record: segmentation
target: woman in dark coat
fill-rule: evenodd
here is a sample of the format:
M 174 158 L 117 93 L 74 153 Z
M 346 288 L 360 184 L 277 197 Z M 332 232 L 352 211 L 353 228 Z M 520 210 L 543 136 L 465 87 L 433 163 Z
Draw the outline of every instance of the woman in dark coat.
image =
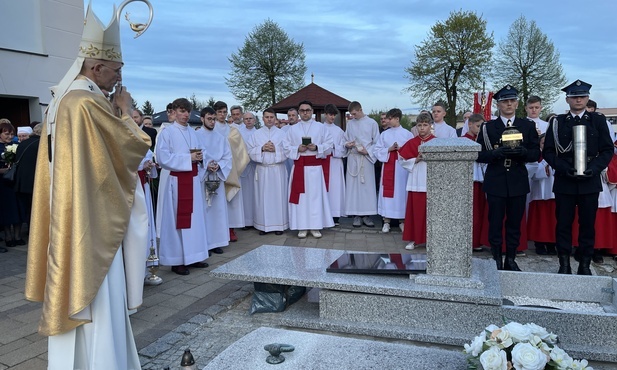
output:
M 16 158 L 20 158 L 15 178 L 15 186 L 14 188 L 20 208 L 24 210 L 24 214 L 25 222 L 30 222 L 31 209 L 35 170 L 42 124 L 38 123 L 33 129 L 33 132 L 29 138 L 21 142 L 16 151 Z
M 14 184 L 0 178 L 0 226 L 4 227 L 5 237 L 5 242 L 7 247 L 13 247 L 17 245 L 25 245 L 25 241 L 21 237 L 21 228 L 22 224 L 25 220 L 25 215 L 23 209 L 18 203 L 14 190 L 13 191 Z M 0 153 L 4 152 L 6 146 L 11 144 L 15 134 L 15 130 L 11 123 L 0 123 Z M 0 177 L 8 170 L 9 164 L 2 160 L 0 162 Z

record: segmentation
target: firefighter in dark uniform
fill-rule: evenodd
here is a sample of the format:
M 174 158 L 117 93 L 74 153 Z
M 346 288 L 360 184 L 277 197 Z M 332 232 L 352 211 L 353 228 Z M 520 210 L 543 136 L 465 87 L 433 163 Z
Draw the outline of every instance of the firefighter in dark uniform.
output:
M 516 251 L 519 244 L 521 223 L 526 207 L 526 196 L 530 191 L 527 169 L 525 163 L 538 161 L 540 154 L 538 134 L 534 122 L 527 119 L 516 118 L 515 113 L 519 103 L 518 98 L 518 91 L 510 85 L 506 85 L 494 95 L 500 114 L 497 118 L 483 124 L 478 135 L 477 141 L 482 147 L 477 160 L 481 163 L 488 163 L 485 174 L 483 188 L 487 196 L 489 231 L 488 237 L 493 257 L 496 261 L 497 269 L 502 270 L 521 271 L 515 261 Z M 515 134 L 519 141 L 519 146 L 512 148 L 505 145 L 501 135 L 511 126 L 521 134 Z M 504 224 L 505 218 L 505 227 L 506 259 L 502 262 L 502 251 Z M 515 132 L 511 129 L 507 132 Z
M 557 224 L 556 229 L 556 243 L 560 266 L 558 273 L 571 274 L 570 257 L 572 250 L 572 226 L 575 215 L 575 210 L 578 205 L 579 235 L 578 245 L 580 252 L 580 261 L 577 273 L 581 275 L 591 275 L 590 267 L 595 241 L 595 223 L 599 194 L 602 190 L 601 173 L 608 165 L 612 157 L 614 148 L 605 117 L 595 112 L 587 112 L 585 108 L 589 98 L 590 84 L 578 80 L 561 90 L 566 93 L 566 101 L 570 107 L 569 113 L 559 115 L 550 122 L 546 135 L 543 156 L 547 162 L 555 171 L 553 190 L 555 195 Z M 578 174 L 574 167 L 573 128 L 577 125 L 586 125 L 586 169 L 583 174 Z

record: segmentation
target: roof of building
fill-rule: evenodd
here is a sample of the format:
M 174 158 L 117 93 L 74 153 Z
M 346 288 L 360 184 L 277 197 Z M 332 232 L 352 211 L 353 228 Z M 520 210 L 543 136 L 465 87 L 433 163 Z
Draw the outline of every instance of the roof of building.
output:
M 313 109 L 322 109 L 327 104 L 333 104 L 340 110 L 346 111 L 351 102 L 344 98 L 331 92 L 312 82 L 310 84 L 296 92 L 283 99 L 271 107 L 278 113 L 286 113 L 291 108 L 297 108 L 300 101 L 307 100 L 313 104 Z

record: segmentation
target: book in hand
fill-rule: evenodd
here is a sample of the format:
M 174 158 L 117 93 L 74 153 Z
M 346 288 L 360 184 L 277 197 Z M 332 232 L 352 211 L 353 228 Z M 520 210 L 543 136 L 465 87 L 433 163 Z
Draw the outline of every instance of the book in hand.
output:
M 311 144 L 311 137 L 302 137 L 302 145 L 307 145 Z

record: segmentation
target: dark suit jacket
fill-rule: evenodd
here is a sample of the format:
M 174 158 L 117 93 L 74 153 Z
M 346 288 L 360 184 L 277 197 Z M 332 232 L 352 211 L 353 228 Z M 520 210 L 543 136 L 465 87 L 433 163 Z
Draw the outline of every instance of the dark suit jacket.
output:
M 154 151 L 155 146 L 156 142 L 157 130 L 153 128 L 144 126 L 142 126 L 142 130 L 147 133 L 150 137 L 151 139 L 151 150 Z
M 572 178 L 567 175 L 568 170 L 574 167 L 574 151 L 570 150 L 564 153 L 558 153 L 554 133 L 554 125 L 557 124 L 558 140 L 562 147 L 566 148 L 573 140 L 573 128 L 575 120 L 570 113 L 558 115 L 556 119 L 550 123 L 546 133 L 543 155 L 549 165 L 555 169 L 555 179 L 553 187 L 553 193 L 572 194 L 581 194 L 600 193 L 602 189 L 600 174 L 608 165 L 612 157 L 614 148 L 613 142 L 609 132 L 605 116 L 597 113 L 585 112 L 580 122 L 586 126 L 587 148 L 587 156 L 593 158 L 588 161 L 587 168 L 593 170 L 593 175 L 588 178 Z
M 527 194 L 530 190 L 527 170 L 525 166 L 526 162 L 537 162 L 540 156 L 539 140 L 534 122 L 527 119 L 515 118 L 513 125 L 523 134 L 523 140 L 522 144 L 527 150 L 527 155 L 523 158 L 511 158 L 511 167 L 507 168 L 504 164 L 504 158 L 498 158 L 494 155 L 493 150 L 501 145 L 501 138 L 503 131 L 507 128 L 499 116 L 497 119 L 484 123 L 481 128 L 478 136 L 477 141 L 482 147 L 478 157 L 477 161 L 481 163 L 488 163 L 486 170 L 484 179 L 483 190 L 488 194 L 502 197 L 519 196 Z M 485 132 L 488 136 L 489 146 L 485 141 Z
M 14 190 L 18 193 L 23 193 L 32 194 L 34 181 L 35 172 L 40 136 L 32 136 L 19 144 L 16 153 L 16 159 L 19 159 L 19 163 L 16 172 Z

